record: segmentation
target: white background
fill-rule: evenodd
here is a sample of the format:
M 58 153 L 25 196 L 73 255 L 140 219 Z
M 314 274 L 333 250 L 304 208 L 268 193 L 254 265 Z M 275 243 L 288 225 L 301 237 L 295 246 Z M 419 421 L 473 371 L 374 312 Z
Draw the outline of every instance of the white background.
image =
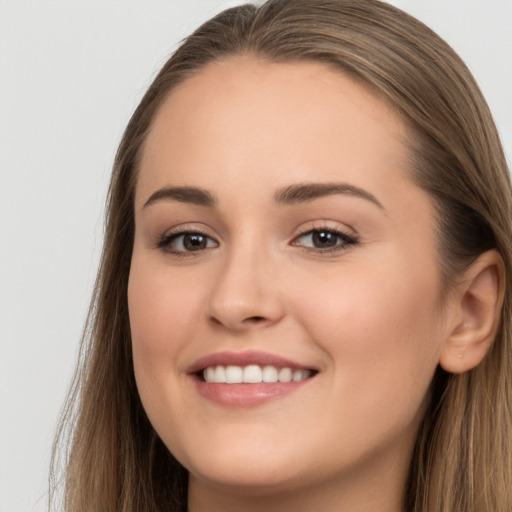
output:
M 103 205 L 113 156 L 124 127 L 151 79 L 179 40 L 218 11 L 240 2 L 223 0 L 152 0 L 40 1 L 0 0 L 0 512 L 45 511 L 47 467 L 56 421 L 72 371 L 101 247 Z M 440 33 L 462 56 L 476 76 L 493 111 L 511 162 L 512 148 L 512 0 L 397 0 L 391 2 L 416 16 Z

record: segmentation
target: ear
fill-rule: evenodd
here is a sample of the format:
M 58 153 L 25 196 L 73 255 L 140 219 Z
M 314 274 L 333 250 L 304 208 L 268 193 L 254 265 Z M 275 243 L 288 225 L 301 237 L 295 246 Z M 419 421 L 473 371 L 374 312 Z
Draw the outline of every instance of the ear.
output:
M 498 327 L 504 296 L 504 267 L 502 258 L 497 251 L 491 250 L 481 254 L 464 273 L 454 292 L 454 314 L 449 316 L 453 319 L 453 324 L 450 328 L 450 334 L 443 347 L 440 356 L 440 364 L 445 371 L 452 373 L 462 373 L 475 367 L 482 361 L 492 344 Z

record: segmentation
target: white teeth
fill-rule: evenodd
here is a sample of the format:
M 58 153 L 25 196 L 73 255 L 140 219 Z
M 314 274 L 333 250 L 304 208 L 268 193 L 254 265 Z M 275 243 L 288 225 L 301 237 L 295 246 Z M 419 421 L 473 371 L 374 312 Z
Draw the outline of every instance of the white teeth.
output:
M 224 367 L 219 365 L 220 366 L 215 367 L 214 379 L 213 382 L 220 383 L 225 383 L 226 381 L 226 374 L 225 369 Z
M 245 367 L 243 371 L 243 383 L 261 383 L 263 378 L 262 375 L 262 371 L 260 367 L 256 365 L 250 365 Z
M 217 379 L 215 379 L 216 368 L 214 367 L 210 367 L 206 368 L 204 375 L 206 381 L 209 382 L 213 382 Z
M 295 382 L 299 381 L 304 380 L 310 376 L 311 374 L 312 373 L 308 370 L 297 370 L 293 372 L 293 381 Z
M 293 370 L 287 367 L 279 368 L 268 365 L 262 368 L 257 365 L 249 365 L 244 367 L 232 365 L 225 367 L 221 365 L 207 367 L 203 372 L 203 377 L 206 382 L 213 383 L 225 383 L 230 384 L 245 383 L 249 384 L 260 383 L 273 383 L 280 382 L 285 383 L 302 381 L 310 377 L 312 372 L 308 370 Z
M 291 369 L 286 367 L 279 370 L 278 378 L 279 382 L 291 382 L 292 380 L 293 374 Z
M 242 377 L 243 375 L 243 371 L 241 367 L 237 366 L 227 366 L 226 369 L 226 383 L 242 383 L 243 381 Z
M 263 369 L 263 382 L 268 383 L 274 383 L 278 381 L 278 371 L 275 367 L 271 366 L 265 366 Z

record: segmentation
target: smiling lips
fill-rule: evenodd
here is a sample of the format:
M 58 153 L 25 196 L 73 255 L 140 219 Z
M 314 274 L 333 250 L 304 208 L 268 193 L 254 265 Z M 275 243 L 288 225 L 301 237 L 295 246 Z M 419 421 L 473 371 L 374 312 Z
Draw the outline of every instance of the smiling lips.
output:
M 197 361 L 188 371 L 197 389 L 202 396 L 220 405 L 235 407 L 251 407 L 288 394 L 298 389 L 311 380 L 316 375 L 317 371 L 296 363 L 271 354 L 252 351 L 243 353 L 226 352 L 213 354 Z

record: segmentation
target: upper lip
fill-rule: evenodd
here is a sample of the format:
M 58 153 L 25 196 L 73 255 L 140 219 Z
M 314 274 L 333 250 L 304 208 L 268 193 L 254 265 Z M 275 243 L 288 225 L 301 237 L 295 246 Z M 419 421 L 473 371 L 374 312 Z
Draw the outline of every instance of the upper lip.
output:
M 223 351 L 210 354 L 198 359 L 187 369 L 187 373 L 192 374 L 198 373 L 208 367 L 212 366 L 221 365 L 226 366 L 230 365 L 235 366 L 244 366 L 253 365 L 283 367 L 294 369 L 315 370 L 314 368 L 271 353 L 251 350 L 242 352 Z

